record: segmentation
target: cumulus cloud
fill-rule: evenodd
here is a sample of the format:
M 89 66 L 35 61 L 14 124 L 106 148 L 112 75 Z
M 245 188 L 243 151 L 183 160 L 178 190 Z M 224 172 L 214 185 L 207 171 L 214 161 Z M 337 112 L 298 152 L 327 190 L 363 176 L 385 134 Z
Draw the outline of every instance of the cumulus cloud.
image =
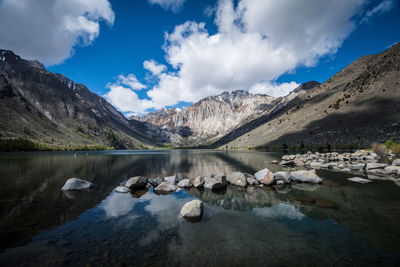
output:
M 62 62 L 73 54 L 73 47 L 76 45 L 90 45 L 98 36 L 100 32 L 100 21 L 104 21 L 111 25 L 114 23 L 115 15 L 108 0 L 43 0 L 39 1 L 23 0 L 4 0 L 0 2 L 0 48 L 9 49 L 25 58 L 38 60 L 46 64 L 56 64 Z
M 123 112 L 129 112 L 130 115 L 135 115 L 144 113 L 148 109 L 152 107 L 151 103 L 147 100 L 143 99 L 139 99 L 138 95 L 136 94 L 135 90 L 140 90 L 146 87 L 138 81 L 135 75 L 130 74 L 126 76 L 120 74 L 114 83 L 110 83 L 106 86 L 109 90 L 109 92 L 102 96 L 113 105 Z
M 159 5 L 163 8 L 167 10 L 171 10 L 171 11 L 176 13 L 177 12 L 181 9 L 185 0 L 148 0 L 150 4 L 154 5 L 155 4 Z
M 379 3 L 379 4 L 370 10 L 366 12 L 365 16 L 364 17 L 361 22 L 363 23 L 368 22 L 371 17 L 375 15 L 379 15 L 387 12 L 391 10 L 395 5 L 394 1 L 392 0 L 385 0 Z
M 155 60 L 147 60 L 143 62 L 143 67 L 147 70 L 151 72 L 152 74 L 157 76 L 159 75 L 166 70 L 166 66 L 162 64 L 157 63 Z
M 232 0 L 220 0 L 215 11 L 215 23 L 218 29 L 216 33 L 210 34 L 206 28 L 206 24 L 189 21 L 175 27 L 173 31 L 165 34 L 165 43 L 163 47 L 167 63 L 171 65 L 173 71 L 169 72 L 163 71 L 158 74 L 159 82 L 147 92 L 148 97 L 147 104 L 154 108 L 158 108 L 175 105 L 181 101 L 188 102 L 193 102 L 210 95 L 215 95 L 225 91 L 241 89 L 264 93 L 269 92 L 274 95 L 285 95 L 298 84 L 293 82 L 287 84 L 277 85 L 274 81 L 283 74 L 293 70 L 299 66 L 314 66 L 322 56 L 335 53 L 345 39 L 355 27 L 354 16 L 360 12 L 366 0 L 334 0 L 330 1 L 308 0 L 299 1 L 283 0 L 279 1 L 271 0 L 239 0 L 235 6 Z
M 301 85 L 295 82 L 286 83 L 282 83 L 280 84 L 273 82 L 264 82 L 262 83 L 258 83 L 252 86 L 250 90 L 249 91 L 250 93 L 259 94 L 266 94 L 272 96 L 278 97 L 287 95 L 288 94 L 299 86 Z

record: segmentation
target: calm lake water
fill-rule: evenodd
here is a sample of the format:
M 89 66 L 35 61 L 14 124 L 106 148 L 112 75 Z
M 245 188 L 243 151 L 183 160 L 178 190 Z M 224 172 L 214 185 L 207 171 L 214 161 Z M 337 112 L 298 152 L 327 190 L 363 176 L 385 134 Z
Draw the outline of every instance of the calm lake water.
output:
M 282 166 L 270 165 L 270 161 L 281 157 L 281 153 L 224 151 L 186 150 L 175 151 L 120 151 L 79 153 L 75 159 L 72 153 L 0 153 L 0 265 L 5 266 L 53 266 L 62 265 L 79 266 L 83 265 L 104 266 L 116 265 L 197 266 L 258 266 L 273 265 L 336 266 L 371 265 L 400 266 L 400 186 L 391 181 L 375 181 L 369 184 L 357 184 L 346 180 L 355 175 L 321 170 L 317 171 L 324 180 L 323 185 L 310 185 L 302 184 L 268 188 L 255 187 L 243 188 L 230 186 L 225 190 L 217 192 L 193 190 L 183 190 L 167 195 L 155 195 L 151 189 L 127 194 L 114 193 L 113 189 L 130 177 L 141 175 L 152 178 L 177 174 L 187 178 L 213 173 L 217 174 L 239 171 L 253 173 L 266 167 L 274 171 L 283 170 Z M 191 224 L 178 216 L 183 204 L 193 199 L 200 199 L 206 204 L 202 221 Z M 88 192 L 64 192 L 60 190 L 67 178 L 78 177 L 92 181 L 96 186 Z

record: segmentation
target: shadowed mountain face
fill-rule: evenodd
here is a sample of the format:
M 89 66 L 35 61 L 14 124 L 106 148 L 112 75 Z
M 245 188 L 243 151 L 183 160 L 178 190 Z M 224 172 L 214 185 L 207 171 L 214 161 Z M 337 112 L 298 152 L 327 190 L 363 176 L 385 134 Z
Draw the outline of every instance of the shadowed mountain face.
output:
M 365 56 L 355 61 L 322 84 L 311 88 L 304 88 L 300 91 L 295 90 L 283 104 L 279 104 L 272 108 L 271 112 L 263 115 L 235 129 L 214 143 L 211 147 L 230 148 L 234 147 L 243 148 L 257 148 L 280 147 L 284 144 L 296 146 L 308 145 L 312 146 L 329 145 L 335 146 L 348 145 L 363 147 L 369 146 L 374 142 L 382 142 L 391 138 L 396 141 L 400 141 L 400 44 L 398 43 L 380 54 L 376 55 Z
M 101 144 L 118 148 L 131 148 L 151 145 L 152 141 L 148 140 L 139 130 L 111 105 L 101 97 L 93 93 L 83 84 L 77 84 L 62 75 L 49 72 L 38 62 L 24 60 L 9 50 L 0 50 L 0 138 L 26 138 L 54 145 L 87 144 Z

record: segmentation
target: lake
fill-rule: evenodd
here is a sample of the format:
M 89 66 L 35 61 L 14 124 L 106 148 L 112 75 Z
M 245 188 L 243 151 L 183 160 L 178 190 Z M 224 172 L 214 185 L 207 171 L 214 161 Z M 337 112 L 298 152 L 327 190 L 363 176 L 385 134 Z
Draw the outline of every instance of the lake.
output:
M 273 152 L 193 150 L 161 150 L 157 151 L 115 151 L 81 152 L 74 158 L 74 152 L 0 153 L 0 266 L 65 266 L 153 265 L 158 266 L 206 266 L 325 265 L 333 266 L 372 265 L 400 266 L 400 186 L 392 181 L 375 180 L 369 184 L 356 184 L 346 179 L 355 175 L 317 169 L 318 175 L 324 180 L 322 185 L 303 184 L 267 187 L 251 187 L 245 188 L 229 185 L 226 190 L 215 192 L 204 190 L 186 189 L 167 195 L 157 195 L 150 189 L 124 194 L 117 193 L 112 190 L 130 177 L 140 175 L 152 178 L 177 174 L 188 178 L 212 173 L 220 174 L 238 171 L 253 173 L 266 167 L 274 171 L 283 170 L 282 166 L 269 164 L 271 160 L 280 159 L 283 153 Z M 204 214 L 200 222 L 191 223 L 180 217 L 179 212 L 184 204 L 194 198 L 204 201 Z M 78 192 L 64 192 L 60 190 L 67 178 L 78 177 L 93 182 L 95 186 L 90 191 Z

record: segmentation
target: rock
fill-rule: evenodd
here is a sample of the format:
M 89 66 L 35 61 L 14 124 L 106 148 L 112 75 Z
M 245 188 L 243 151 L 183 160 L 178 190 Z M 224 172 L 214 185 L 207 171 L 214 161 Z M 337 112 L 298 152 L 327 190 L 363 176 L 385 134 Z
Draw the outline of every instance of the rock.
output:
M 386 171 L 383 169 L 370 169 L 366 171 L 368 172 L 367 173 L 370 175 L 380 176 L 384 176 L 386 175 Z
M 285 155 L 280 158 L 285 161 L 289 161 L 290 159 L 290 155 Z
M 184 188 L 188 188 L 192 186 L 192 184 L 190 180 L 188 179 L 182 179 L 178 184 L 178 186 Z
M 294 189 L 304 191 L 310 192 L 315 191 L 321 186 L 318 184 L 301 183 L 294 183 L 290 186 Z
M 227 183 L 226 177 L 224 176 L 219 176 L 217 175 L 213 177 L 208 176 L 204 178 L 204 183 L 203 187 L 207 189 L 214 190 L 222 189 L 226 187 Z
M 360 183 L 369 183 L 373 181 L 366 179 L 365 179 L 358 177 L 351 177 L 353 178 L 348 178 L 349 181 Z
M 156 187 L 163 182 L 163 178 L 161 177 L 156 177 L 158 178 L 151 179 L 150 178 L 148 182 L 154 187 Z
M 61 189 L 62 190 L 66 191 L 73 190 L 82 190 L 91 188 L 94 185 L 90 182 L 82 179 L 76 178 L 69 178 Z
M 296 159 L 293 161 L 296 166 L 304 166 L 305 164 L 302 160 L 298 159 Z
M 351 170 L 355 170 L 359 171 L 364 170 L 365 166 L 365 164 L 352 164 L 354 165 L 349 165 L 349 167 Z
M 160 193 L 168 193 L 175 192 L 177 189 L 177 187 L 173 184 L 169 182 L 164 181 L 154 189 L 155 192 Z
M 384 169 L 387 175 L 388 174 L 400 174 L 400 166 L 395 166 L 391 165 L 393 166 L 388 166 Z
M 254 175 L 258 182 L 259 182 L 265 185 L 269 185 L 273 184 L 275 180 L 274 179 L 274 173 L 267 168 L 266 168 L 264 169 L 263 169 L 254 174 Z
M 335 163 L 324 163 L 326 164 L 322 164 L 321 167 L 322 168 L 328 169 L 332 169 L 338 165 Z
M 282 180 L 277 180 L 276 183 L 278 185 L 283 185 L 286 183 Z
M 310 167 L 316 169 L 317 169 L 321 168 L 322 163 L 314 161 L 310 163 Z
M 130 178 L 126 183 L 125 186 L 131 189 L 134 189 L 145 188 L 148 182 L 148 179 L 144 177 L 140 176 Z
M 351 172 L 351 169 L 349 168 L 343 168 L 342 171 L 345 172 Z
M 203 187 L 204 183 L 204 177 L 200 176 L 197 176 L 196 178 L 192 180 L 192 184 L 195 188 L 199 188 Z
M 322 178 L 318 177 L 315 170 L 311 170 L 309 171 L 305 170 L 301 170 L 299 171 L 294 171 L 290 173 L 291 175 L 291 179 L 292 181 L 301 182 L 320 183 L 322 182 Z
M 251 177 L 247 177 L 246 180 L 247 180 L 247 184 L 250 185 L 258 185 L 259 183 L 255 178 Z
M 279 164 L 279 161 L 275 160 L 273 160 L 272 159 L 271 164 L 275 164 L 275 165 Z
M 203 202 L 199 200 L 193 200 L 191 201 L 186 203 L 182 208 L 180 212 L 180 215 L 185 218 L 190 220 L 191 221 L 197 221 L 201 219 L 203 213 L 204 207 Z
M 120 193 L 126 193 L 130 192 L 130 189 L 124 186 L 117 186 L 114 190 L 115 192 Z
M 392 162 L 392 166 L 400 166 L 400 159 L 396 159 Z
M 164 181 L 168 182 L 172 184 L 175 184 L 176 180 L 176 175 L 172 176 L 164 177 Z
M 276 172 L 274 175 L 274 177 L 277 182 L 279 181 L 283 181 L 285 183 L 290 183 L 291 181 L 291 176 L 289 172 Z
M 235 172 L 228 174 L 226 177 L 227 181 L 231 184 L 239 186 L 243 186 L 243 187 L 247 186 L 247 181 L 246 177 L 243 173 L 239 172 Z
M 381 169 L 385 168 L 388 165 L 381 163 L 367 163 L 366 167 L 365 168 L 368 172 L 368 170 Z
M 286 166 L 295 166 L 295 165 L 294 161 L 290 161 L 282 160 L 280 163 L 281 165 Z

